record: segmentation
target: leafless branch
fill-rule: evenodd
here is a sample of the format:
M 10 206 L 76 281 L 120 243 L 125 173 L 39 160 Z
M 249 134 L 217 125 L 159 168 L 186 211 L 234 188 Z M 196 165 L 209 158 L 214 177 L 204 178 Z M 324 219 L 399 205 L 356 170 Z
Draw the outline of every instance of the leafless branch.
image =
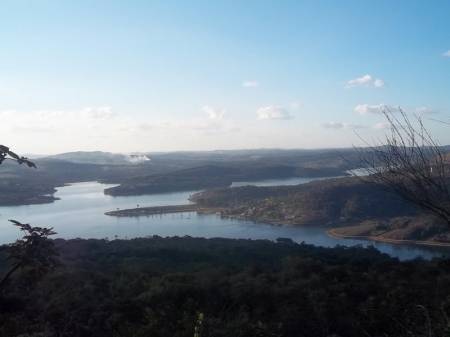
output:
M 369 149 L 360 150 L 361 161 L 369 174 L 367 180 L 386 186 L 401 197 L 422 209 L 442 219 L 450 226 L 450 193 L 449 186 L 450 178 L 449 174 L 450 168 L 448 157 L 442 151 L 441 147 L 425 126 L 421 117 L 417 116 L 410 118 L 403 110 L 399 109 L 399 113 L 384 108 L 383 113 L 389 125 L 389 130 L 383 142 L 373 145 L 365 141 Z

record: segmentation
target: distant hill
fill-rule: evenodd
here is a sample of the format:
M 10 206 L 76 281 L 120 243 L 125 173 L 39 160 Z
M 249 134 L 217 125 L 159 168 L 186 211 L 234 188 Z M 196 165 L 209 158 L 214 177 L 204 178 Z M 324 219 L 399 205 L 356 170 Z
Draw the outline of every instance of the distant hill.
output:
M 233 182 L 262 180 L 267 179 L 277 179 L 295 177 L 312 177 L 335 176 L 346 174 L 340 170 L 327 168 L 322 169 L 316 168 L 304 168 L 279 164 L 266 164 L 242 163 L 239 165 L 225 164 L 206 165 L 160 174 L 138 177 L 125 181 L 119 186 L 113 187 L 105 190 L 106 194 L 117 196 L 122 195 L 136 195 L 180 191 L 188 191 L 224 187 L 230 186 Z
M 128 155 L 96 151 L 92 152 L 80 151 L 48 156 L 30 156 L 37 165 L 36 169 L 31 170 L 11 162 L 4 162 L 0 167 L 0 193 L 2 197 L 0 204 L 24 204 L 35 203 L 37 195 L 43 203 L 53 200 L 43 195 L 53 192 L 55 187 L 69 183 L 85 181 L 96 181 L 122 185 L 117 188 L 105 191 L 113 195 L 125 195 L 194 190 L 229 186 L 231 182 L 294 177 L 327 177 L 344 175 L 348 169 L 359 167 L 358 157 L 354 150 L 346 150 L 259 150 L 192 152 L 159 153 Z M 9 187 L 21 183 L 20 194 L 13 196 Z
M 380 187 L 362 181 L 358 178 L 349 177 L 316 181 L 296 186 L 281 186 L 265 187 L 247 186 L 212 190 L 201 192 L 193 196 L 193 200 L 202 206 L 211 207 L 222 207 L 226 208 L 224 215 L 251 219 L 278 224 L 283 223 L 297 225 L 329 225 L 333 226 L 358 222 L 365 219 L 390 217 L 401 215 L 410 215 L 415 213 L 415 209 L 407 203 Z
M 150 159 L 147 155 L 143 154 L 124 154 L 96 151 L 89 152 L 83 151 L 79 151 L 75 152 L 71 152 L 54 155 L 45 157 L 47 159 L 55 159 L 62 160 L 74 163 L 90 164 L 109 165 L 120 165 L 135 164 L 149 161 Z

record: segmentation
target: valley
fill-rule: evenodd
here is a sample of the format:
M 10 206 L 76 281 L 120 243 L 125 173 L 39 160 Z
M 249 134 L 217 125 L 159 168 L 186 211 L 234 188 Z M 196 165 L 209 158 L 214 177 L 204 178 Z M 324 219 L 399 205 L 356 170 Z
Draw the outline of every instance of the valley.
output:
M 124 195 L 138 195 L 196 190 L 230 186 L 233 182 L 240 181 L 297 177 L 329 177 L 345 175 L 347 170 L 358 167 L 358 158 L 351 148 L 341 150 L 254 150 L 193 152 L 157 153 L 135 154 L 133 158 L 145 158 L 145 160 L 131 160 L 130 156 L 101 152 L 76 152 L 37 158 L 33 160 L 36 164 L 37 169 L 29 169 L 6 161 L 0 168 L 0 205 L 21 205 L 53 202 L 51 195 L 57 187 L 76 182 L 93 181 L 118 185 L 105 190 L 106 194 L 115 196 Z
M 104 214 L 114 217 L 145 217 L 176 213 L 191 213 L 219 215 L 223 219 L 233 219 L 273 225 L 322 228 L 334 237 L 342 239 L 364 239 L 394 243 L 415 243 L 444 246 L 450 244 L 450 233 L 446 226 L 419 211 L 408 203 L 383 188 L 366 182 L 361 178 L 349 176 L 349 170 L 358 168 L 360 164 L 353 150 L 334 151 L 330 150 L 311 151 L 297 150 L 256 150 L 252 151 L 237 151 L 157 154 L 146 154 L 140 162 L 127 162 L 128 157 L 99 152 L 89 153 L 73 153 L 37 159 L 37 170 L 31 170 L 9 164 L 0 166 L 1 185 L 0 205 L 7 206 L 41 204 L 55 202 L 60 198 L 55 190 L 73 182 L 96 181 L 109 184 L 100 192 L 107 198 L 117 199 L 119 207 L 99 209 L 99 217 Z M 164 197 L 154 205 L 145 202 L 152 194 L 155 200 L 171 193 L 185 193 L 178 203 L 164 204 Z M 122 203 L 120 198 L 130 198 L 134 203 Z M 345 153 L 351 160 L 343 159 Z

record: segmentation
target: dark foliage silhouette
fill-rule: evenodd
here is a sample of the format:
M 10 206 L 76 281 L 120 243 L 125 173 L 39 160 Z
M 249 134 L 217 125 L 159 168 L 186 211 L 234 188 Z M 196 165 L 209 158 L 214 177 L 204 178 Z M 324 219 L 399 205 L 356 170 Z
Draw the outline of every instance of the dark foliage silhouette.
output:
M 3 247 L 6 252 L 10 267 L 3 276 L 0 281 L 0 291 L 3 291 L 9 280 L 12 278 L 13 274 L 21 270 L 25 271 L 33 278 L 29 280 L 35 280 L 41 276 L 56 265 L 56 261 L 55 256 L 57 255 L 53 241 L 49 239 L 49 236 L 56 234 L 52 228 L 33 227 L 29 224 L 22 223 L 16 220 L 8 220 L 20 229 L 24 234 L 22 238 L 11 244 Z M 20 164 L 24 164 L 31 168 L 37 168 L 34 163 L 25 157 L 20 156 L 13 152 L 6 146 L 0 144 L 0 164 L 2 164 L 7 158 Z
M 44 275 L 38 286 L 26 291 L 17 281 L 9 287 L 8 296 L 15 299 L 15 306 L 0 308 L 0 336 L 21 336 L 25 334 L 49 337 L 167 337 L 218 336 L 347 337 L 441 337 L 449 335 L 450 295 L 450 263 L 445 260 L 400 262 L 371 248 L 322 248 L 281 240 L 277 243 L 267 241 L 188 238 L 166 238 L 154 237 L 146 239 L 120 240 L 55 240 L 64 266 Z
M 29 160 L 28 158 L 21 156 L 18 155 L 12 151 L 6 146 L 2 145 L 0 145 L 0 164 L 1 164 L 6 160 L 8 159 L 16 162 L 19 164 L 24 164 L 31 168 L 36 168 L 36 167 L 35 163 Z
M 24 233 L 23 237 L 12 244 L 8 245 L 6 249 L 9 261 L 12 265 L 0 281 L 0 291 L 4 288 L 13 273 L 21 269 L 25 270 L 35 278 L 39 278 L 44 274 L 58 264 L 56 258 L 57 254 L 53 241 L 49 240 L 49 236 L 56 234 L 52 228 L 32 227 L 31 225 L 21 223 L 15 220 L 9 220 Z

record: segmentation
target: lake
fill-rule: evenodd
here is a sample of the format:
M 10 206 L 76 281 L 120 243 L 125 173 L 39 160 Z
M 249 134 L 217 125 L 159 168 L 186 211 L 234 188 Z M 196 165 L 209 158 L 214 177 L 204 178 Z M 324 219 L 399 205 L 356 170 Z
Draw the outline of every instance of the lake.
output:
M 127 238 L 142 237 L 154 235 L 164 236 L 178 236 L 239 238 L 266 239 L 274 240 L 279 237 L 290 238 L 295 241 L 327 247 L 332 247 L 338 244 L 348 246 L 359 244 L 365 246 L 372 245 L 383 252 L 403 260 L 421 257 L 428 259 L 450 253 L 450 249 L 438 247 L 428 247 L 412 245 L 397 245 L 359 240 L 338 239 L 330 237 L 326 234 L 324 228 L 316 227 L 304 227 L 278 226 L 233 219 L 225 219 L 213 214 L 205 215 L 199 215 L 194 212 L 190 213 L 182 213 L 132 218 L 113 217 L 104 215 L 106 211 L 136 207 L 137 203 L 141 206 L 155 206 L 185 204 L 191 194 L 196 191 L 158 194 L 152 195 L 115 197 L 104 195 L 103 190 L 108 187 L 113 186 L 94 182 L 84 182 L 58 188 L 55 196 L 61 199 L 49 204 L 5 207 L 0 207 L 0 243 L 9 243 L 20 237 L 18 229 L 9 223 L 7 219 L 14 219 L 32 224 L 36 226 L 46 226 L 53 227 L 58 234 L 54 237 L 69 238 Z M 263 186 L 276 185 L 289 185 L 308 182 L 312 179 L 298 178 L 290 179 L 240 183 L 235 185 L 251 184 Z

